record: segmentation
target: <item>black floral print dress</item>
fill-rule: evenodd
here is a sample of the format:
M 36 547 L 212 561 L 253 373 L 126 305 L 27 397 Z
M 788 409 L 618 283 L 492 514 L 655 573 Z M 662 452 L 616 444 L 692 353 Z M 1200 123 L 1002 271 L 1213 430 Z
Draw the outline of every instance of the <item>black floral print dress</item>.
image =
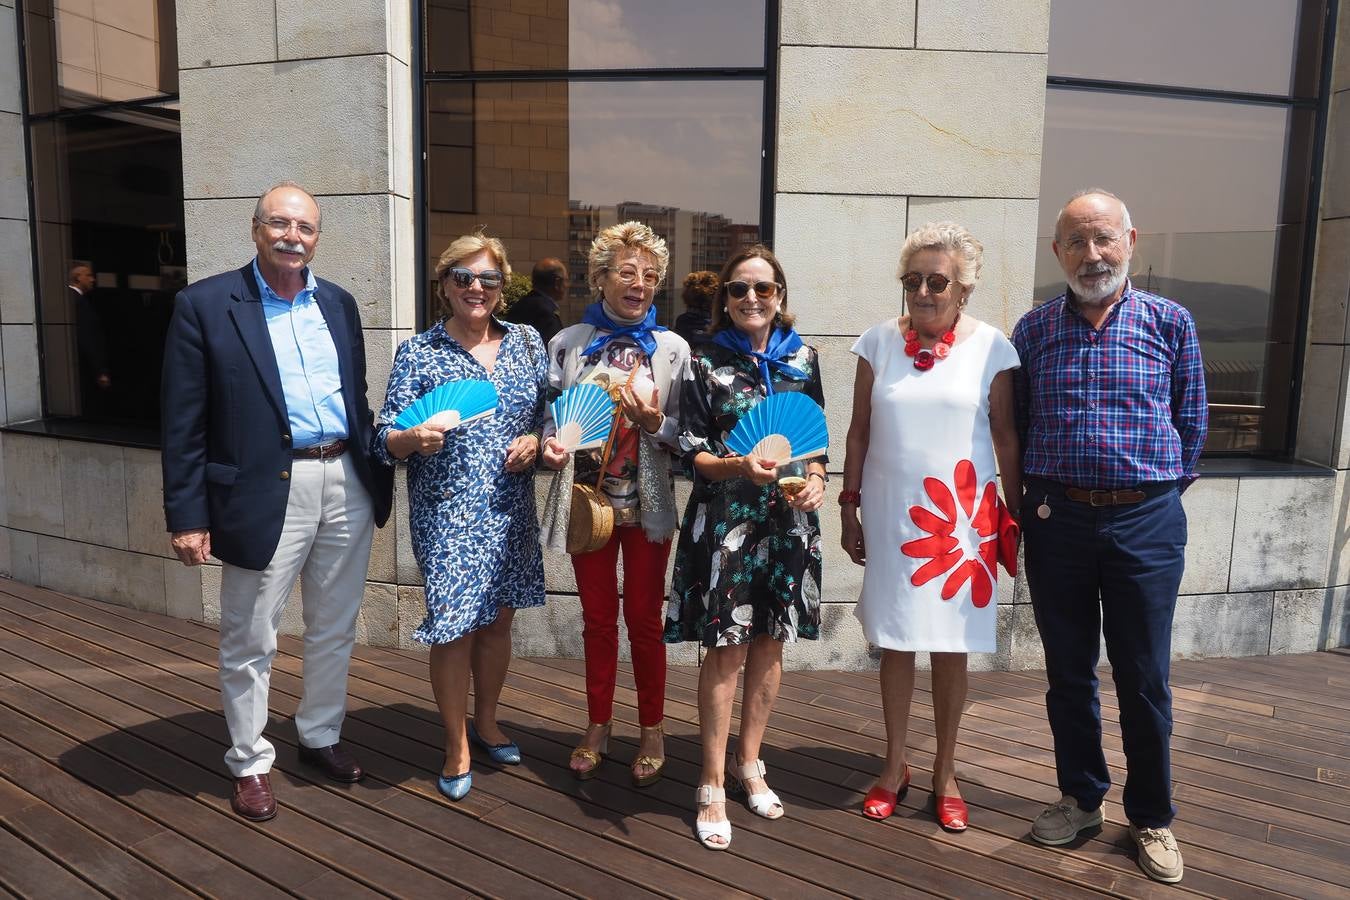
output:
M 747 643 L 762 633 L 781 641 L 818 638 L 820 623 L 821 539 L 818 514 L 793 510 L 776 484 L 756 485 L 744 477 L 711 483 L 694 472 L 694 486 L 680 529 L 664 637 L 666 642 L 698 641 L 707 648 Z M 687 468 L 693 472 L 693 459 L 700 451 L 723 457 L 732 455 L 724 442 L 741 417 L 766 395 L 758 362 L 719 344 L 706 343 L 692 351 L 690 376 L 683 385 L 681 415 L 683 432 L 680 440 Z M 774 392 L 802 391 L 823 407 L 823 397 L 816 350 L 805 345 L 784 362 L 806 374 L 805 380 L 793 380 L 771 366 Z

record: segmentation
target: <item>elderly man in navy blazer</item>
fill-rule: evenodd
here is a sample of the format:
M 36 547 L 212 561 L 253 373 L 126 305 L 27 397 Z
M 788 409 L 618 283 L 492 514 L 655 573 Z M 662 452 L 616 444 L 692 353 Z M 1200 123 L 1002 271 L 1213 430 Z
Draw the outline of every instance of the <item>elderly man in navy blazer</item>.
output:
M 244 267 L 195 282 L 178 294 L 165 349 L 162 399 L 162 457 L 166 519 L 175 553 L 186 566 L 200 565 L 213 555 L 223 562 L 220 601 L 220 681 L 231 746 L 224 759 L 235 780 L 232 807 L 243 818 L 262 822 L 277 812 L 269 775 L 276 753 L 262 733 L 268 719 L 268 686 L 283 607 L 297 575 L 301 578 L 304 624 L 304 694 L 295 715 L 302 759 L 338 782 L 358 781 L 363 769 L 340 742 L 349 665 L 374 528 L 388 520 L 393 475 L 369 454 L 373 418 L 368 405 L 363 335 L 352 294 L 310 271 L 322 224 L 316 200 L 299 186 L 285 181 L 261 195 L 251 224 L 258 255 Z

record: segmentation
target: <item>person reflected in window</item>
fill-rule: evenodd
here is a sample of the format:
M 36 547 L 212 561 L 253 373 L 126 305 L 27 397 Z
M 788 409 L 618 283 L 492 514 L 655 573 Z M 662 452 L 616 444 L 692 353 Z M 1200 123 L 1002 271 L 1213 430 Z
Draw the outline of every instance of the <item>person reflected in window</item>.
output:
M 711 305 L 718 292 L 720 282 L 717 274 L 710 271 L 690 272 L 683 281 L 682 298 L 686 310 L 675 319 L 674 330 L 689 343 L 692 347 L 710 339 Z
M 445 729 L 445 757 L 437 789 L 451 800 L 460 801 L 471 789 L 470 741 L 482 748 L 497 765 L 520 764 L 521 750 L 499 727 L 496 708 L 511 658 L 511 631 L 515 611 L 545 603 L 544 573 L 535 508 L 534 467 L 548 364 L 544 346 L 533 328 L 497 320 L 494 314 L 511 269 L 501 240 L 476 233 L 458 238 L 443 252 L 436 267 L 443 319 L 398 347 L 375 435 L 375 452 L 386 464 L 407 463 L 411 547 L 424 576 L 426 616 L 412 637 L 430 646 L 430 679 Z M 394 421 L 414 402 L 432 390 L 464 380 L 489 381 L 497 392 L 497 405 L 490 416 L 457 426 L 433 419 L 401 429 Z M 473 719 L 466 720 L 470 680 L 475 694 Z
M 935 742 L 931 782 L 933 812 L 944 831 L 966 831 L 970 816 L 956 779 L 955 752 L 967 687 L 968 654 L 995 652 L 997 639 L 996 585 L 999 561 L 1015 572 L 1015 527 L 1010 510 L 1020 493 L 1018 445 L 1013 408 L 1013 371 L 1020 361 L 1004 333 L 964 312 L 982 269 L 982 244 L 959 223 L 927 223 L 908 236 L 900 253 L 899 277 L 907 312 L 870 327 L 851 348 L 858 357 L 840 503 L 843 550 L 866 571 L 855 612 L 867 641 L 881 649 L 880 688 L 888 745 L 881 773 L 863 800 L 862 814 L 877 821 L 890 817 L 910 784 L 908 730 L 917 652 L 930 653 Z M 1009 505 L 998 500 L 999 480 Z
M 1180 493 L 1193 481 L 1208 427 L 1204 373 L 1195 322 L 1181 305 L 1136 288 L 1128 275 L 1137 235 L 1125 204 L 1108 190 L 1092 189 L 1077 192 L 1057 215 L 1052 249 L 1064 273 L 1068 290 L 1021 317 L 1011 336 L 1024 365 L 1016 380 L 1018 425 L 1023 434 L 1026 495 L 1022 501 L 1027 583 L 1046 658 L 1046 708 L 1053 737 L 1060 798 L 1035 819 L 1030 835 L 1040 843 L 1057 846 L 1073 842 L 1081 831 L 1100 826 L 1111 775 L 1103 754 L 1097 668 L 1100 633 L 1112 665 L 1126 765 L 1123 805 L 1140 868 L 1153 879 L 1170 884 L 1183 878 L 1183 860 L 1170 826 L 1174 816 L 1169 744 L 1173 725 L 1169 679 L 1173 618 L 1184 567 L 1187 523 Z
M 570 767 L 578 779 L 594 777 L 608 746 L 617 668 L 620 596 L 616 566 L 622 552 L 624 576 L 622 602 L 636 685 L 641 738 L 631 773 L 635 786 L 650 785 L 660 777 L 665 762 L 663 724 L 666 654 L 662 638 L 665 570 L 677 519 L 669 453 L 678 447 L 680 386 L 688 371 L 689 349 L 684 339 L 656 323 L 655 296 L 668 269 L 669 255 L 665 241 L 646 225 L 633 221 L 607 227 L 591 242 L 587 278 L 600 297 L 586 308 L 582 322 L 561 330 L 550 343 L 549 393 L 553 397 L 572 385 L 588 383 L 606 386 L 621 410 L 604 449 L 567 452 L 554 435 L 557 427 L 550 412 L 545 414 L 543 456 L 545 465 L 557 471 L 544 509 L 544 540 L 553 550 L 566 551 L 573 483 L 599 487 L 613 511 L 614 527 L 607 543 L 592 552 L 576 552 L 572 558 L 582 610 L 589 727 L 570 757 Z
M 79 360 L 83 413 L 95 417 L 105 410 L 113 382 L 105 326 L 93 300 L 92 294 L 95 288 L 96 280 L 91 267 L 85 264 L 75 264 L 69 269 L 68 290 L 75 317 L 77 351 Z
M 503 321 L 528 325 L 538 332 L 545 347 L 563 327 L 558 308 L 565 298 L 568 273 L 565 265 L 559 259 L 547 257 L 536 262 L 531 274 L 531 292 L 513 303 L 502 317 Z
M 724 267 L 722 289 L 712 317 L 713 338 L 691 352 L 691 377 L 683 383 L 681 444 L 687 469 L 694 472 L 694 485 L 680 531 L 665 632 L 667 642 L 698 641 L 705 650 L 698 690 L 702 764 L 696 797 L 698 839 L 707 848 L 720 851 L 730 845 L 731 827 L 724 808 L 727 769 L 755 814 L 774 820 L 784 815 L 784 805 L 767 784 L 760 748 L 781 681 L 783 643 L 817 639 L 820 630 L 821 560 L 819 509 L 823 500 L 827 460 L 823 455 L 781 466 L 754 454 L 743 456 L 727 448 L 728 437 L 745 415 L 774 393 L 800 392 L 822 408 L 824 403 L 817 351 L 802 342 L 787 306 L 786 276 L 776 257 L 764 246 L 752 246 L 733 256 Z M 737 678 L 743 666 L 745 672 L 739 734 L 735 756 L 728 761 L 727 750 Z

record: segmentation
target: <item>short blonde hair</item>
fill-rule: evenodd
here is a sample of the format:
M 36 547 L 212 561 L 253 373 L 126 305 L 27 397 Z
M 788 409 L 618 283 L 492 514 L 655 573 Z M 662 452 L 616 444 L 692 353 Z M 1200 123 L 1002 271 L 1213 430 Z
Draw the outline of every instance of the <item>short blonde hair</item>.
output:
M 927 223 L 909 234 L 901 250 L 899 267 L 897 277 L 905 275 L 914 254 L 923 250 L 938 250 L 951 253 L 955 263 L 955 280 L 967 289 L 967 297 L 977 283 L 982 266 L 983 246 L 966 228 L 954 222 L 946 221 L 935 223 Z
M 436 293 L 440 303 L 440 312 L 443 318 L 454 314 L 443 289 L 443 280 L 445 273 L 465 260 L 486 250 L 493 258 L 495 263 L 506 279 L 512 274 L 505 247 L 498 238 L 488 236 L 481 230 L 468 235 L 464 235 L 454 240 L 441 254 L 435 268 L 435 273 L 437 282 Z M 501 304 L 504 292 L 499 290 L 492 312 Z
M 588 282 L 592 288 L 598 287 L 600 275 L 611 267 L 621 250 L 639 250 L 652 256 L 656 263 L 660 278 L 664 282 L 669 263 L 669 252 L 665 240 L 648 226 L 638 221 L 629 221 L 607 227 L 599 232 L 591 243 L 588 259 Z

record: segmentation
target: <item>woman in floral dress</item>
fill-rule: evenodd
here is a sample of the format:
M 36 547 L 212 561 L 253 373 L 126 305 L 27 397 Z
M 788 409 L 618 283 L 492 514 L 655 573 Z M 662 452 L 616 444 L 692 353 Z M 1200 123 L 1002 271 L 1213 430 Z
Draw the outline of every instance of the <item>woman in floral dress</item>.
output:
M 781 682 L 782 643 L 819 636 L 821 563 L 818 509 L 824 497 L 824 456 L 809 460 L 791 485 L 769 459 L 733 455 L 724 443 L 742 416 L 770 393 L 799 390 L 823 406 L 817 354 L 793 331 L 784 272 L 771 251 L 758 245 L 741 251 L 726 264 L 713 311 L 713 340 L 695 350 L 682 396 L 682 448 L 696 480 L 680 533 L 665 633 L 667 642 L 697 641 L 708 649 L 700 671 L 699 698 L 702 768 L 697 795 L 699 840 L 707 849 L 724 850 L 732 837 L 725 809 L 726 753 L 738 671 L 745 665 L 741 728 L 731 774 L 747 794 L 751 810 L 771 820 L 783 816 L 784 806 L 765 782 L 759 747 Z
M 398 347 L 373 445 L 388 464 L 407 461 L 411 546 L 424 575 L 427 615 L 413 638 L 431 645 L 430 679 L 446 730 L 445 762 L 437 788 L 450 799 L 459 800 L 471 789 L 469 740 L 479 745 L 499 764 L 519 764 L 520 749 L 501 732 L 496 719 L 497 704 L 511 656 L 511 624 L 515 610 L 544 604 L 545 590 L 533 486 L 548 362 L 539 334 L 531 327 L 500 322 L 493 314 L 501 299 L 501 287 L 511 270 L 500 240 L 476 234 L 457 238 L 442 255 L 436 269 L 447 317 Z M 392 423 L 403 410 L 434 387 L 461 379 L 490 380 L 499 394 L 494 414 L 453 428 L 424 424 L 400 430 Z M 466 725 L 467 697 L 471 675 L 475 691 L 474 718 Z

